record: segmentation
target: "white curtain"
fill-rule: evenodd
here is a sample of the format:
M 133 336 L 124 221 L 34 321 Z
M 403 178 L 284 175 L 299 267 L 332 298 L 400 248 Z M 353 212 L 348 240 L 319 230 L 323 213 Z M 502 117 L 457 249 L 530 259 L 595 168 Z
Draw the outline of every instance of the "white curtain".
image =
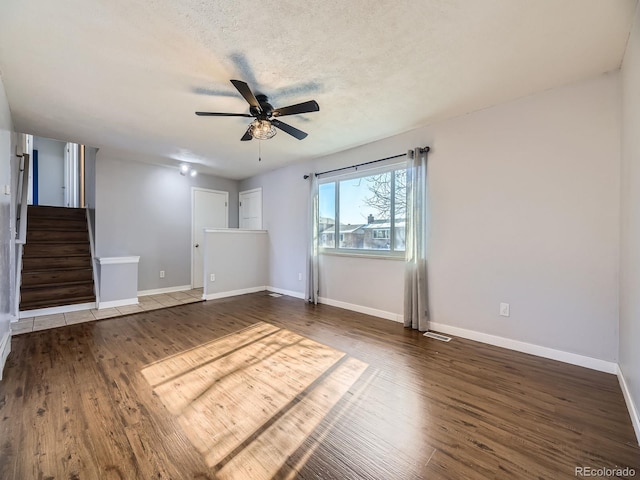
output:
M 308 260 L 307 283 L 307 301 L 314 304 L 318 304 L 319 286 L 318 249 L 318 217 L 319 213 L 318 198 L 318 181 L 315 173 L 309 174 L 310 182 L 309 204 L 308 247 Z
M 406 258 L 404 316 L 404 326 L 423 331 L 428 330 L 428 296 L 427 273 L 427 161 L 428 147 L 424 148 L 417 148 L 408 152 L 407 175 Z

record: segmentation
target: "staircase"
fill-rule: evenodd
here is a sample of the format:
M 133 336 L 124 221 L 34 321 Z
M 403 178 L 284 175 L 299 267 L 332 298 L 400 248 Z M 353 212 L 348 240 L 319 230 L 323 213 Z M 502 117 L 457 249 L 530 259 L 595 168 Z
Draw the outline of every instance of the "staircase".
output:
M 86 215 L 84 209 L 29 205 L 27 213 L 27 232 L 22 259 L 22 277 L 20 293 L 20 311 L 84 303 L 95 302 L 92 262 Z

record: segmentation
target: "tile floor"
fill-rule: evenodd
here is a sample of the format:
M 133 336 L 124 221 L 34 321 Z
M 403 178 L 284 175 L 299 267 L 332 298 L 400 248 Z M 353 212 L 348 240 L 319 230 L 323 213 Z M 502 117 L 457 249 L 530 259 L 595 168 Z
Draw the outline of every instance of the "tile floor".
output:
M 29 332 L 55 328 L 68 325 L 106 319 L 135 313 L 202 301 L 203 289 L 199 289 L 138 297 L 139 304 L 113 308 L 108 308 L 99 310 L 95 309 L 35 317 L 22 318 L 17 322 L 12 324 L 12 334 L 17 335 Z

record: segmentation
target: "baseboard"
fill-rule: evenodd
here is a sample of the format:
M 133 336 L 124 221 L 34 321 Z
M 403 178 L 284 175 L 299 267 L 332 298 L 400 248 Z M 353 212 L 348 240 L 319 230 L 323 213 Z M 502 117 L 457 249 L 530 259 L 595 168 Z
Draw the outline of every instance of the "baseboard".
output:
M 138 296 L 144 296 L 162 294 L 175 292 L 191 290 L 192 289 L 191 285 L 181 285 L 183 286 L 165 287 L 163 288 L 146 290 L 137 292 Z
M 11 350 L 11 331 L 9 328 L 5 333 L 0 341 L 0 380 L 2 380 L 4 365 L 5 367 L 6 360 Z
M 61 306 L 30 310 L 22 311 L 19 312 L 19 317 L 20 319 L 47 315 L 51 315 L 70 312 L 94 309 L 96 308 L 96 302 L 89 302 L 91 303 L 74 304 Z
M 341 308 L 365 314 L 401 323 L 404 322 L 403 315 L 363 306 L 340 301 L 322 297 L 319 297 L 319 303 Z
M 102 309 L 120 307 L 131 305 L 136 305 L 139 303 L 137 297 L 134 298 L 126 299 L 110 301 L 103 302 L 99 302 L 97 307 L 99 310 Z
M 204 296 L 204 300 L 211 300 L 241 295 L 263 291 L 267 290 L 267 286 L 257 286 L 259 287 L 254 287 L 223 292 L 215 293 L 208 294 Z
M 456 327 L 430 322 L 430 329 L 436 331 L 512 350 L 530 354 L 612 374 L 617 374 L 619 368 L 616 363 L 537 345 Z M 374 316 L 385 319 L 403 323 L 403 315 L 326 298 L 320 297 L 318 302 L 325 304 Z
M 296 298 L 302 299 L 304 300 L 306 296 L 304 292 L 300 292 L 282 289 L 270 286 L 266 286 L 266 290 L 284 295 L 290 296 Z
M 612 374 L 617 374 L 618 368 L 616 363 L 581 355 L 558 350 L 550 348 L 506 338 L 442 324 L 430 322 L 430 330 L 436 331 L 508 349 L 555 360 L 587 368 Z
M 638 410 L 634 402 L 627 384 L 621 369 L 618 364 L 617 374 L 621 389 L 629 412 L 638 443 L 640 446 L 640 415 Z

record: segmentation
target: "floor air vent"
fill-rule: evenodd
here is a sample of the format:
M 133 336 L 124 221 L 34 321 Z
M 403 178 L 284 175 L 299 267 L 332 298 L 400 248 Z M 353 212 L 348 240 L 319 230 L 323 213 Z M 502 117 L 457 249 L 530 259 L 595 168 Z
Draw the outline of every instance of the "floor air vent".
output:
M 445 342 L 447 342 L 451 341 L 451 338 L 447 336 L 433 332 L 427 331 L 424 335 L 424 336 L 438 340 Z
M 281 294 L 275 293 L 271 293 L 267 295 L 269 295 L 269 296 L 277 298 L 278 297 L 284 296 Z

